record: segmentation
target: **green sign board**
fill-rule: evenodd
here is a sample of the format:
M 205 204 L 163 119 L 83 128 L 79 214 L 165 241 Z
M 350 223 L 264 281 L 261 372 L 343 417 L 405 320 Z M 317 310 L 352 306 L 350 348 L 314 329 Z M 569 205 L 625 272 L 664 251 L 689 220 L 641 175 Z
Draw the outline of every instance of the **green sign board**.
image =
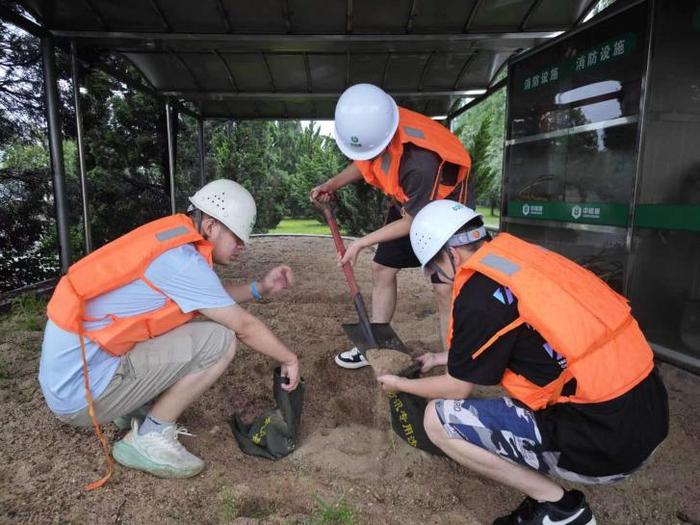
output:
M 531 201 L 510 201 L 507 207 L 507 216 L 512 217 L 539 220 L 548 220 L 588 224 L 594 224 L 627 227 L 629 208 L 628 204 L 612 203 L 575 203 Z M 635 210 L 635 227 L 646 229 L 700 231 L 700 205 L 682 205 L 638 204 Z
M 549 66 L 527 76 L 522 82 L 521 87 L 524 92 L 536 89 L 557 81 L 565 76 L 595 68 L 631 54 L 636 44 L 636 36 L 632 33 L 626 33 L 597 45 L 573 56 L 564 62 Z
M 510 201 L 507 207 L 507 216 L 512 217 L 570 222 L 577 222 L 587 224 L 597 224 L 627 227 L 629 208 L 628 204 L 608 203 L 579 203 L 557 202 L 517 201 Z

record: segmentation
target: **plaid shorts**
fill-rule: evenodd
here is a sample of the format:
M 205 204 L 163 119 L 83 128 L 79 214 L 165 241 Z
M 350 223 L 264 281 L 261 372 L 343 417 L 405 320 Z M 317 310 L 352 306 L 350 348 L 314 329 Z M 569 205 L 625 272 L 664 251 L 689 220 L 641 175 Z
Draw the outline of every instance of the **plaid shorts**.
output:
M 437 400 L 435 405 L 438 416 L 448 437 L 467 441 L 493 453 L 509 461 L 523 465 L 545 474 L 552 475 L 571 482 L 587 484 L 606 484 L 618 482 L 627 478 L 632 472 L 599 477 L 580 475 L 557 466 L 561 452 L 544 449 L 541 435 L 533 412 L 527 408 L 517 405 L 508 397 L 491 399 Z

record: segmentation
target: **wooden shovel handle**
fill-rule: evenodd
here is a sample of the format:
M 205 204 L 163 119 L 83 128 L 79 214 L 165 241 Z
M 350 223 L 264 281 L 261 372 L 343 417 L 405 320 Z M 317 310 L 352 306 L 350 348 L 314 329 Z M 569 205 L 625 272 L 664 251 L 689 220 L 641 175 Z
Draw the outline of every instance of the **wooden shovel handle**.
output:
M 344 256 L 346 250 L 336 221 L 333 212 L 327 204 L 321 205 L 321 209 L 324 214 L 331 231 L 337 252 L 342 256 Z M 342 266 L 351 296 L 354 299 L 360 292 L 354 274 L 352 267 L 349 263 L 342 264 Z

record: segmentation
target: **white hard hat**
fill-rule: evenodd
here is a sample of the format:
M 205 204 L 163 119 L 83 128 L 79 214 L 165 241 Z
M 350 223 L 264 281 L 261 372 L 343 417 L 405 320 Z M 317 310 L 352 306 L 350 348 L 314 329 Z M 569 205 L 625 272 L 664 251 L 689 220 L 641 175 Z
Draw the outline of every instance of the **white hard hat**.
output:
M 334 133 L 336 142 L 340 150 L 349 158 L 355 160 L 366 160 L 378 156 L 390 142 L 398 126 L 399 118 L 398 108 L 393 98 L 378 87 L 371 84 L 363 83 L 354 85 L 345 90 L 336 104 Z
M 418 212 L 412 222 L 410 230 L 410 239 L 413 250 L 420 263 L 422 268 L 445 246 L 459 229 L 472 220 L 483 215 L 455 201 L 449 200 L 436 200 L 429 203 Z M 460 244 L 464 245 L 486 237 L 486 230 L 481 226 L 468 233 Z
M 217 179 L 205 185 L 188 199 L 198 209 L 221 222 L 245 243 L 249 241 L 250 235 L 256 220 L 256 204 L 251 194 L 239 183 L 226 179 Z

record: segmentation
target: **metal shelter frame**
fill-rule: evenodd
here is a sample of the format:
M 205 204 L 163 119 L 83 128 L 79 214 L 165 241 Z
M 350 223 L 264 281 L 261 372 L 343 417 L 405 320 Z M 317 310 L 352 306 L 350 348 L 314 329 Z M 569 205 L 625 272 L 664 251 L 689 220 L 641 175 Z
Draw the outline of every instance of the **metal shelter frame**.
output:
M 170 207 L 175 214 L 176 139 L 172 125 L 179 112 L 197 119 L 200 180 L 205 183 L 204 119 L 294 119 L 331 117 L 335 100 L 346 87 L 359 81 L 380 84 L 402 105 L 449 122 L 506 84 L 502 81 L 491 84 L 510 58 L 579 25 L 598 0 L 515 0 L 506 8 L 480 0 L 442 0 L 433 3 L 422 0 L 348 0 L 330 3 L 313 0 L 260 0 L 256 3 L 227 0 L 205 0 L 196 4 L 174 0 L 152 0 L 119 6 L 108 0 L 16 1 L 0 0 L 0 17 L 41 39 L 45 95 L 61 267 L 65 274 L 71 261 L 54 47 L 63 49 L 71 59 L 86 251 L 92 250 L 86 181 L 78 62 L 82 59 L 89 67 L 98 68 L 132 88 L 162 100 L 166 115 Z M 105 57 L 117 54 L 133 64 L 139 75 L 124 73 Z M 93 55 L 80 57 L 82 49 L 102 52 L 97 61 Z M 459 107 L 463 97 L 476 97 Z

